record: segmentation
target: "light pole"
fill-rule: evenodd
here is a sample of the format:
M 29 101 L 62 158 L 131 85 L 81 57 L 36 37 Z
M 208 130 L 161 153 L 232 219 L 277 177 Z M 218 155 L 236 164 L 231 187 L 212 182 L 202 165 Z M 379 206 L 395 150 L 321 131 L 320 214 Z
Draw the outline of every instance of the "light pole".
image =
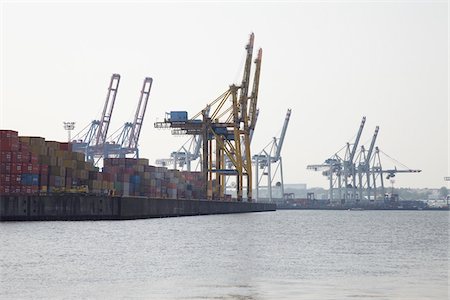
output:
M 75 126 L 75 122 L 63 122 L 64 126 L 64 128 L 68 133 L 68 141 L 70 144 L 71 140 L 71 131 L 74 130 Z

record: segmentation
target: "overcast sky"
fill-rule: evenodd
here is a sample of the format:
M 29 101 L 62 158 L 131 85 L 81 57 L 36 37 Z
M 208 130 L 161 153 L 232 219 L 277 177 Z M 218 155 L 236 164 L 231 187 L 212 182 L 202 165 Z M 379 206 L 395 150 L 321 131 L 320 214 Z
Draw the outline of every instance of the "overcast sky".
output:
M 133 117 L 144 76 L 150 76 L 154 79 L 151 97 L 141 135 L 141 156 L 152 160 L 167 157 L 187 139 L 171 136 L 170 131 L 154 130 L 153 123 L 164 118 L 164 113 L 173 110 L 187 110 L 191 116 L 227 89 L 229 85 L 241 81 L 246 44 L 250 33 L 255 32 L 255 50 L 261 46 L 264 52 L 262 65 L 259 100 L 260 113 L 251 152 L 259 152 L 273 137 L 279 136 L 287 108 L 292 108 L 292 115 L 282 153 L 286 183 L 305 183 L 309 186 L 327 186 L 327 180 L 320 173 L 306 170 L 306 165 L 321 163 L 353 139 L 363 116 L 368 117 L 361 141 L 368 146 L 376 125 L 381 126 L 377 142 L 381 150 L 409 167 L 424 170 L 419 174 L 399 174 L 396 178 L 396 187 L 439 187 L 444 185 L 443 177 L 449 174 L 448 36 L 448 1 L 406 1 L 264 3 L 260 2 L 234 3 L 135 3 L 58 4 L 50 2 L 20 3 L 1 2 L 1 77 L 0 128 L 18 130 L 20 135 L 42 136 L 49 140 L 67 140 L 62 121 L 76 121 L 76 133 L 101 115 L 111 74 L 119 73 L 122 77 L 110 128 L 111 133 Z M 384 158 L 385 168 L 400 165 Z

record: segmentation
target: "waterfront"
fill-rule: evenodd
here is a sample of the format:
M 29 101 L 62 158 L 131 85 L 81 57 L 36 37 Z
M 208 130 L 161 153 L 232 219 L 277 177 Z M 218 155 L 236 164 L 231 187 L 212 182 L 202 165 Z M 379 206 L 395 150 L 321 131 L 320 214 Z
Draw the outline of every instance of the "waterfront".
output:
M 448 299 L 449 212 L 443 211 L 296 211 L 258 213 L 121 221 L 55 222 L 11 222 L 0 224 L 1 241 L 0 260 L 1 281 L 0 298 L 8 299 L 39 298 L 94 298 L 211 299 L 284 299 Z

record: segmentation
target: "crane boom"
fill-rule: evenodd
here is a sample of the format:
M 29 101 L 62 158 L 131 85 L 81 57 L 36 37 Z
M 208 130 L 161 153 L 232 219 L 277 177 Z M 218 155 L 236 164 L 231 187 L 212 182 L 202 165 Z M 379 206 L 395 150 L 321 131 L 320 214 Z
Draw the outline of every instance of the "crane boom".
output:
M 350 154 L 349 162 L 352 163 L 355 155 L 356 153 L 357 147 L 363 130 L 365 123 L 366 119 L 365 115 L 362 120 L 356 137 L 355 142 L 353 146 L 352 150 Z
M 251 143 L 253 137 L 254 131 L 256 124 L 259 114 L 259 109 L 256 109 L 256 111 L 254 115 L 254 118 L 253 117 L 252 121 L 254 120 L 254 125 L 252 126 L 250 126 L 250 130 L 249 137 Z
M 290 118 L 291 113 L 291 109 L 288 109 L 286 115 L 285 120 L 283 126 L 282 132 L 281 132 L 275 156 L 275 160 L 277 160 L 279 159 L 281 154 L 281 150 L 283 145 L 286 133 Z
M 253 84 L 250 103 L 249 112 L 249 121 L 250 123 L 249 128 L 253 131 L 256 125 L 257 115 L 257 105 L 259 86 L 260 76 L 262 57 L 262 49 L 260 48 L 258 52 L 258 56 L 255 60 L 255 71 Z
M 153 79 L 147 76 L 144 80 L 143 85 L 141 91 L 140 97 L 136 111 L 134 120 L 130 134 L 129 142 L 128 147 L 131 148 L 137 148 L 138 146 L 139 138 L 144 118 L 149 97 L 152 85 Z
M 120 74 L 113 74 L 111 78 L 110 83 L 108 90 L 107 96 L 101 118 L 99 122 L 96 140 L 93 146 L 97 147 L 105 144 L 111 118 L 118 89 L 120 80 Z
M 254 33 L 251 33 L 248 44 L 246 46 L 247 53 L 246 56 L 246 61 L 245 61 L 243 77 L 241 85 L 240 98 L 239 102 L 241 111 L 240 110 L 242 121 L 245 121 L 245 117 L 246 113 L 248 97 L 248 92 L 250 76 L 251 67 L 253 50 L 254 40 Z
M 368 166 L 374 149 L 375 144 L 379 130 L 379 126 L 376 126 L 374 134 L 366 157 L 365 159 L 365 163 L 367 167 Z

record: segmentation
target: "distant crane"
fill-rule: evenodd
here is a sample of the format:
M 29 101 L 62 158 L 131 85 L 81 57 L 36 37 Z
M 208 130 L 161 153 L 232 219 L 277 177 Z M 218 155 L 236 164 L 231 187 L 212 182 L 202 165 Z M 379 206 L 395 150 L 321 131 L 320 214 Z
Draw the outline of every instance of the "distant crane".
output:
M 106 142 L 107 135 L 117 93 L 120 81 L 120 74 L 113 74 L 111 78 L 106 99 L 101 118 L 98 120 L 93 120 L 90 124 L 73 138 L 81 137 L 77 140 L 72 141 L 72 147 L 73 151 L 84 153 L 87 161 L 94 162 L 94 157 L 99 157 L 103 156 Z M 86 133 L 83 133 L 86 128 L 89 128 Z
M 377 125 L 367 152 L 363 144 L 359 153 L 356 152 L 357 147 L 361 136 L 365 121 L 364 116 L 352 148 L 348 142 L 346 145 L 346 152 L 343 159 L 336 153 L 323 164 L 315 165 L 308 165 L 306 169 L 323 172 L 321 173 L 329 179 L 329 196 L 330 202 L 335 204 L 335 193 L 337 189 L 337 196 L 341 204 L 348 203 L 348 199 L 353 199 L 358 202 L 364 199 L 366 193 L 368 202 L 373 202 L 385 199 L 385 192 L 384 175 L 386 175 L 386 179 L 392 179 L 398 173 L 418 173 L 422 170 L 411 169 L 397 161 L 396 162 L 402 165 L 405 169 L 383 169 L 380 155 L 381 151 L 377 146 L 375 146 L 379 130 Z M 384 155 L 394 161 L 395 160 L 383 152 Z
M 255 166 L 256 188 L 256 199 L 259 199 L 261 188 L 265 187 L 261 185 L 262 180 L 265 175 L 266 177 L 267 187 L 268 197 L 271 203 L 273 200 L 273 192 L 272 194 L 273 181 L 279 170 L 280 178 L 280 182 L 276 184 L 280 187 L 281 193 L 281 199 L 284 194 L 284 183 L 282 161 L 281 152 L 291 115 L 291 109 L 288 109 L 285 118 L 281 133 L 279 138 L 274 137 L 272 141 L 258 154 L 253 156 L 253 162 Z M 259 175 L 259 169 L 263 169 L 261 175 Z M 273 170 L 273 163 L 275 168 Z
M 184 169 L 188 171 L 192 171 L 192 162 L 200 158 L 200 153 L 202 142 L 202 135 L 192 135 L 177 151 L 173 151 L 170 155 L 170 158 L 162 159 L 158 159 L 154 162 L 158 165 L 163 166 L 170 166 L 172 165 L 174 169 Z
M 192 162 L 200 158 L 200 152 L 202 144 L 202 135 L 192 135 L 178 150 L 174 151 L 170 154 L 170 158 L 166 158 L 158 159 L 154 162 L 158 165 L 163 166 L 168 166 L 172 165 L 174 169 L 185 169 L 188 171 L 192 171 Z M 207 105 L 204 109 L 207 116 L 209 116 L 210 109 L 210 105 Z M 175 130 L 174 134 L 184 133 L 179 131 Z
M 354 142 L 352 147 L 350 147 L 350 143 L 347 143 L 346 153 L 344 157 L 343 164 L 344 185 L 345 189 L 344 200 L 345 201 L 349 198 L 356 201 L 359 201 L 359 199 L 356 199 L 356 169 L 355 165 L 354 160 L 358 146 L 366 120 L 366 117 L 363 117 Z
M 363 190 L 365 189 L 367 193 L 367 199 L 371 201 L 371 193 L 372 189 L 370 171 L 370 162 L 372 159 L 373 152 L 375 144 L 378 134 L 379 130 L 379 126 L 376 126 L 374 134 L 372 138 L 371 143 L 367 152 L 367 154 L 364 145 L 361 146 L 360 157 L 359 163 L 357 168 L 357 172 L 359 181 L 358 183 L 359 197 L 357 198 L 362 199 L 363 197 Z M 364 181 L 365 178 L 365 183 Z
M 138 103 L 133 122 L 126 122 L 121 128 L 120 134 L 111 142 L 106 145 L 105 150 L 104 157 L 126 157 L 127 154 L 133 154 L 133 157 L 139 158 L 139 139 L 145 115 L 153 81 L 152 77 L 146 77 L 143 82 L 139 100 Z

